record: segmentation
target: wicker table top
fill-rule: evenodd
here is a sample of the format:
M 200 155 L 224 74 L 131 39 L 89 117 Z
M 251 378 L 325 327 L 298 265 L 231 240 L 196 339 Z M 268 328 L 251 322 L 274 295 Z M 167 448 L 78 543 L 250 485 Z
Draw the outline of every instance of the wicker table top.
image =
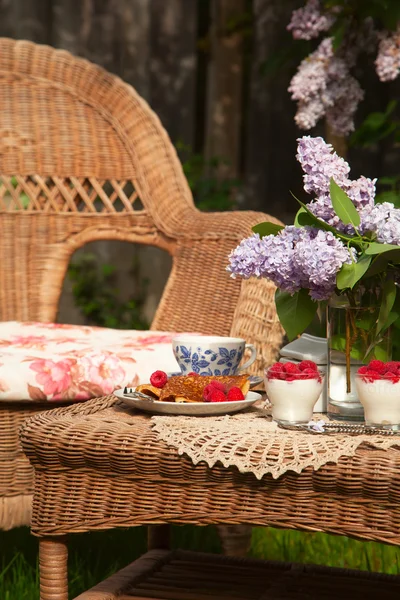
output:
M 252 473 L 242 474 L 236 469 L 215 465 L 212 469 L 203 463 L 196 465 L 160 440 L 152 429 L 149 417 L 125 408 L 115 397 L 110 396 L 40 414 L 26 421 L 21 432 L 23 448 L 35 468 L 36 477 L 32 532 L 38 536 L 57 535 L 81 531 L 163 523 L 192 524 L 242 523 L 336 533 L 364 539 L 400 544 L 400 449 L 380 450 L 363 443 L 352 457 L 341 457 L 337 464 L 329 463 L 315 471 L 309 466 L 299 474 L 289 471 L 275 480 L 268 474 L 258 481 Z

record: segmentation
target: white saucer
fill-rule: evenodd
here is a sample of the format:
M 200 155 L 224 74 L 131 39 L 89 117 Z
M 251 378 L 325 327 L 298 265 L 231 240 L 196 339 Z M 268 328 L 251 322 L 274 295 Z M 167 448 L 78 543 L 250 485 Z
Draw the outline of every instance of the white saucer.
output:
M 155 414 L 185 415 L 200 416 L 208 416 L 234 413 L 249 407 L 262 398 L 261 394 L 254 392 L 248 392 L 244 400 L 237 401 L 217 402 L 210 403 L 202 402 L 184 403 L 164 402 L 157 400 L 147 400 L 130 397 L 124 395 L 124 388 L 114 391 L 114 395 L 131 407 L 147 412 Z

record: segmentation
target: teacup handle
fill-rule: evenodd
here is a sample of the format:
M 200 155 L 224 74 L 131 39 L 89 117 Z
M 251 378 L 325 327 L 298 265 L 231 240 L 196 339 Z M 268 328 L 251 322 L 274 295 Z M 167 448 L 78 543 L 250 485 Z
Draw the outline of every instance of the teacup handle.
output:
M 257 350 L 253 344 L 245 344 L 245 349 L 250 349 L 251 351 L 251 355 L 249 359 L 242 365 L 238 368 L 237 372 L 239 372 L 245 370 L 250 366 L 253 364 L 256 359 L 257 354 Z

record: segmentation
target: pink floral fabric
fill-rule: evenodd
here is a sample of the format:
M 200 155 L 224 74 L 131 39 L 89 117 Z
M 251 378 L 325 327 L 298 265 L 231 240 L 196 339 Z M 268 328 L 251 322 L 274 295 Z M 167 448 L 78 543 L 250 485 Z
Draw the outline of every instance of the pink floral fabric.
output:
M 0 327 L 0 401 L 61 401 L 74 400 L 79 401 L 111 393 L 119 388 L 148 382 L 152 372 L 159 369 L 168 372 L 179 370 L 172 351 L 173 332 L 165 332 L 109 329 L 105 328 L 47 323 L 25 322 L 1 322 Z

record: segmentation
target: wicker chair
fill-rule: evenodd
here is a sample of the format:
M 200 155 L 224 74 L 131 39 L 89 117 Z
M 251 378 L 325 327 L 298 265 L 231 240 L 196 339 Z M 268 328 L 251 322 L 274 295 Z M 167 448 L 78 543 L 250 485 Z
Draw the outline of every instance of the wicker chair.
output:
M 202 213 L 196 209 L 174 148 L 157 117 L 132 88 L 102 69 L 65 52 L 23 41 L 0 39 L 0 321 L 30 321 L 51 322 L 56 319 L 58 303 L 69 260 L 74 251 L 90 241 L 114 239 L 158 246 L 173 255 L 173 267 L 151 326 L 152 330 L 175 331 L 195 331 L 244 337 L 258 347 L 258 358 L 251 372 L 260 372 L 265 364 L 270 362 L 281 341 L 281 331 L 274 309 L 272 284 L 264 280 L 243 282 L 230 279 L 225 269 L 228 252 L 249 232 L 251 225 L 266 219 L 264 214 L 251 212 Z M 48 403 L 0 402 L 0 527 L 6 529 L 29 523 L 34 473 L 19 447 L 18 434 L 20 423 L 35 412 L 53 408 Z

